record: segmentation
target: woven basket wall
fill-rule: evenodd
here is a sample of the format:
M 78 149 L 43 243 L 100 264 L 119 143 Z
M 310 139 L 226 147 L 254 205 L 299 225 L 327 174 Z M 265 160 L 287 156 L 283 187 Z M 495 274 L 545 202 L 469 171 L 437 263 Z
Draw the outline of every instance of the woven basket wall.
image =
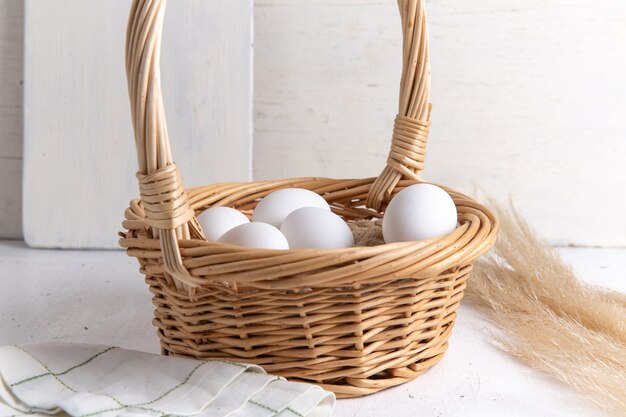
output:
M 486 208 L 460 193 L 448 190 L 457 205 L 459 226 L 453 233 L 431 240 L 329 250 L 302 249 L 282 251 L 244 248 L 206 241 L 195 216 L 207 207 L 230 206 L 250 215 L 261 198 L 278 189 L 292 187 L 310 189 L 327 199 L 333 211 L 347 220 L 381 218 L 388 202 L 404 187 L 420 182 L 430 121 L 430 74 L 426 17 L 422 0 L 399 0 L 403 39 L 403 66 L 399 104 L 387 165 L 378 177 L 363 179 L 302 178 L 246 183 L 222 183 L 186 190 L 171 155 L 160 85 L 159 59 L 165 0 L 133 0 L 127 34 L 126 65 L 139 168 L 140 199 L 134 200 L 126 213 L 120 245 L 136 258 L 154 296 L 155 318 L 163 354 L 201 358 L 216 358 L 260 364 L 269 372 L 297 380 L 316 383 L 335 392 L 339 398 L 366 395 L 413 379 L 443 357 L 473 261 L 492 247 L 498 230 L 497 220 Z

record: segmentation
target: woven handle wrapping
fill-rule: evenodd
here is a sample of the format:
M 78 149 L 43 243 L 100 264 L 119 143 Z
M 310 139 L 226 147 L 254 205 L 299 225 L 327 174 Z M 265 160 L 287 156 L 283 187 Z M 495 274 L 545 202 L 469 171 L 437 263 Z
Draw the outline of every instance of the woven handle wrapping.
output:
M 383 202 L 388 200 L 393 190 L 402 178 L 419 180 L 419 173 L 423 168 L 430 123 L 430 69 L 428 31 L 424 4 L 424 0 L 398 0 L 401 17 L 403 33 L 403 66 L 400 87 L 399 108 L 394 124 L 391 147 L 386 166 L 370 189 L 366 202 L 366 206 L 379 210 Z
M 179 284 L 191 285 L 191 276 L 183 265 L 177 239 L 202 238 L 202 232 L 190 207 L 180 174 L 171 154 L 161 88 L 159 63 L 163 22 L 166 0 L 133 0 L 129 17 L 126 38 L 126 68 L 131 109 L 138 160 L 138 179 L 147 222 L 151 227 L 154 236 L 159 237 L 166 271 Z M 429 102 L 430 76 L 427 27 L 423 0 L 398 0 L 403 28 L 403 64 L 398 115 L 395 120 L 391 147 L 386 166 L 371 188 L 367 200 L 367 205 L 378 210 L 402 178 L 417 179 L 423 164 L 428 133 L 430 106 Z

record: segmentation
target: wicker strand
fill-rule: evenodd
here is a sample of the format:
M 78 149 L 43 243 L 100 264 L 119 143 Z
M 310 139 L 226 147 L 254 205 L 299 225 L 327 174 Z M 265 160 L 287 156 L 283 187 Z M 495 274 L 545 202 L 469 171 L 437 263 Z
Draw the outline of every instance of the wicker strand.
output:
M 180 175 L 171 155 L 160 81 L 160 57 L 162 29 L 166 0 L 133 0 L 129 17 L 126 38 L 126 68 L 132 120 L 135 134 L 139 170 L 137 175 L 148 224 L 152 227 L 154 236 L 160 237 L 167 271 L 182 291 L 192 286 L 189 273 L 183 266 L 177 239 L 202 238 L 203 234 L 191 208 Z
M 146 217 L 146 223 L 152 227 L 160 229 L 175 229 L 191 220 L 194 216 L 194 212 L 189 205 L 187 195 L 183 187 L 179 171 L 175 163 L 154 171 L 147 175 L 138 173 L 137 177 L 139 181 L 141 198 L 143 203 Z
M 428 35 L 425 10 L 423 1 L 407 0 L 398 0 L 403 30 L 403 67 L 400 88 L 399 108 L 394 127 L 391 149 L 387 160 L 387 164 L 370 189 L 366 202 L 367 206 L 378 211 L 389 198 L 401 179 L 419 180 L 419 173 L 423 168 L 430 116 L 430 69 Z
M 391 147 L 387 162 L 388 166 L 394 169 L 408 179 L 419 180 L 418 172 L 423 169 L 430 122 L 422 122 L 406 117 L 398 115 L 395 121 Z

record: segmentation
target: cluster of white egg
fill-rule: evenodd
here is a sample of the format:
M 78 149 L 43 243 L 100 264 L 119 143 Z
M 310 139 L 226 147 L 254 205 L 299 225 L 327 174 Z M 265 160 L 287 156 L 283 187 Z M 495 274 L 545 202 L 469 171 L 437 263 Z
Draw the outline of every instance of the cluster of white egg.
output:
M 354 240 L 351 230 L 343 219 L 332 212 L 327 202 L 319 195 L 309 190 L 294 188 L 289 188 L 276 191 L 268 195 L 259 202 L 250 221 L 243 213 L 231 208 L 222 207 L 210 208 L 199 215 L 198 219 L 208 240 L 240 246 L 270 249 L 285 249 L 308 248 L 329 249 L 344 248 L 354 246 Z
M 351 229 L 343 219 L 331 211 L 327 202 L 319 195 L 309 190 L 294 188 L 289 188 L 276 191 L 263 198 L 254 210 L 251 221 L 242 213 L 235 209 L 226 207 L 217 207 L 206 210 L 197 217 L 208 240 L 229 244 L 253 248 L 277 249 L 281 250 L 301 248 L 333 249 L 352 247 L 355 243 Z M 383 236 L 386 243 L 424 240 L 451 233 L 457 226 L 457 214 L 456 207 L 452 199 L 446 191 L 432 184 L 417 184 L 405 188 L 392 199 L 384 213 L 382 226 Z

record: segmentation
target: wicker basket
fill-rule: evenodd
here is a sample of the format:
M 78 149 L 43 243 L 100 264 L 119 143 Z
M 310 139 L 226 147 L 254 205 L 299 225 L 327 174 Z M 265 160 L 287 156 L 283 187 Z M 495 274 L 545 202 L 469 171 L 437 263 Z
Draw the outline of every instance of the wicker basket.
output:
M 131 109 L 138 155 L 141 199 L 133 200 L 127 212 L 120 244 L 138 261 L 154 296 L 155 318 L 163 354 L 201 358 L 219 358 L 259 364 L 269 372 L 293 379 L 316 383 L 344 398 L 364 395 L 411 380 L 443 358 L 472 263 L 494 244 L 498 227 L 495 217 L 484 207 L 462 194 L 449 190 L 457 206 L 460 226 L 448 235 L 426 241 L 385 244 L 377 246 L 327 250 L 302 249 L 282 251 L 244 248 L 206 241 L 194 215 L 212 206 L 232 206 L 250 215 L 260 198 L 280 188 L 299 187 L 321 194 L 330 204 L 333 211 L 347 220 L 381 217 L 388 201 L 404 187 L 420 182 L 429 127 L 429 86 L 430 76 L 427 29 L 423 0 L 399 0 L 404 42 L 399 112 L 395 122 L 387 165 L 378 178 L 358 179 L 303 178 L 245 183 L 223 183 L 185 190 L 171 155 L 160 86 L 159 56 L 165 0 L 134 0 L 128 24 L 126 60 Z

